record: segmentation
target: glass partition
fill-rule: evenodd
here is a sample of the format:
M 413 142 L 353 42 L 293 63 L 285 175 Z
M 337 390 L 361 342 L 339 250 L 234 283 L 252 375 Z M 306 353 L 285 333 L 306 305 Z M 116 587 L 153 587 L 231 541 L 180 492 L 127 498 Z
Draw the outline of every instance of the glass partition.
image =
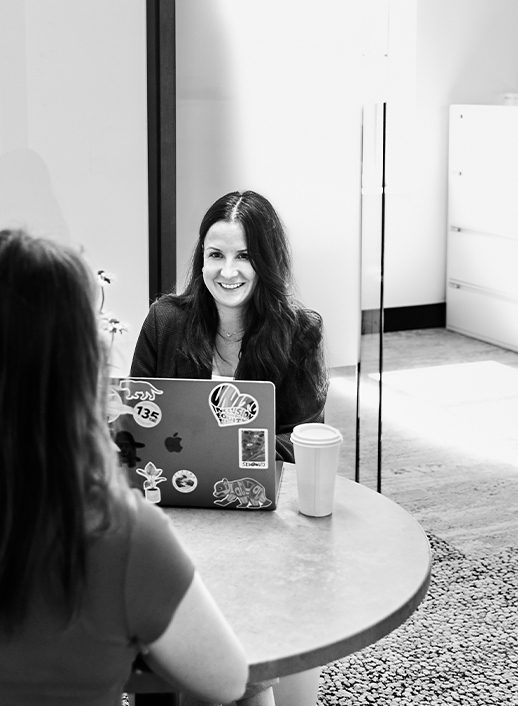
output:
M 379 493 L 382 487 L 382 383 L 383 359 L 384 297 L 385 203 L 385 153 L 386 131 L 386 103 L 364 105 L 362 121 L 361 254 L 360 261 L 360 273 L 361 330 L 358 339 L 359 343 L 356 379 L 356 447 L 355 480 L 376 488 Z

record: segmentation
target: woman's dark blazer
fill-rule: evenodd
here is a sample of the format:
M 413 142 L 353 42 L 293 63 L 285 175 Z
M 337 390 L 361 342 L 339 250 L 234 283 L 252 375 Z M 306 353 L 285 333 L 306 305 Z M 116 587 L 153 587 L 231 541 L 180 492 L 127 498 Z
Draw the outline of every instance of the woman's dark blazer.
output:
M 188 355 L 183 352 L 184 333 L 186 321 L 186 313 L 176 305 L 172 299 L 166 296 L 152 304 L 141 330 L 134 353 L 130 375 L 138 377 L 211 379 L 212 372 L 209 367 L 200 369 Z M 323 386 L 320 396 L 316 397 L 314 393 L 304 381 L 304 376 L 299 376 L 299 380 L 286 380 L 276 387 L 277 410 L 280 407 L 289 410 L 283 414 L 278 412 L 276 422 L 276 448 L 278 457 L 293 463 L 293 448 L 289 438 L 294 426 L 304 422 L 323 422 L 327 388 L 327 384 Z M 289 390 L 297 389 L 297 394 L 290 393 L 291 400 L 280 399 L 285 388 Z M 319 315 L 314 312 L 315 325 L 322 331 L 322 321 Z M 294 359 L 293 372 L 298 370 L 297 361 Z M 323 371 L 322 379 L 327 380 L 327 374 Z M 308 352 L 306 348 L 301 354 Z M 278 404 L 282 401 L 288 404 Z

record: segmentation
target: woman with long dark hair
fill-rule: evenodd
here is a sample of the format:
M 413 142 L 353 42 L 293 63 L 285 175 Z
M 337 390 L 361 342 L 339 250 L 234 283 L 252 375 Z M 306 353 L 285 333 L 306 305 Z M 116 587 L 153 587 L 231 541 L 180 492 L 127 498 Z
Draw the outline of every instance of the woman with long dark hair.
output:
M 264 197 L 252 191 L 226 193 L 211 206 L 202 220 L 186 286 L 182 294 L 167 294 L 153 304 L 142 328 L 133 359 L 131 375 L 148 377 L 227 378 L 272 381 L 276 386 L 276 425 L 278 458 L 294 461 L 289 435 L 296 424 L 322 421 L 329 379 L 324 359 L 323 324 L 319 314 L 302 306 L 293 296 L 290 252 L 283 226 L 271 203 Z
M 160 674 L 203 700 L 225 702 L 239 697 L 244 691 L 248 670 L 244 651 L 214 603 L 162 511 L 146 502 L 137 491 L 130 490 L 118 466 L 106 424 L 103 351 L 99 341 L 94 279 L 78 254 L 47 240 L 32 238 L 20 231 L 0 231 L 0 704 L 23 706 L 120 705 L 122 689 L 136 655 L 141 651 Z
M 167 294 L 153 303 L 141 331 L 132 362 L 131 375 L 137 377 L 200 378 L 272 381 L 276 387 L 276 457 L 293 463 L 294 458 L 290 435 L 296 424 L 323 421 L 328 384 L 328 375 L 325 363 L 322 319 L 318 313 L 304 307 L 293 297 L 290 250 L 283 226 L 273 206 L 264 196 L 252 191 L 227 193 L 211 206 L 202 220 L 185 289 L 182 294 Z M 270 706 L 275 703 L 273 685 L 277 680 L 249 685 L 239 706 Z

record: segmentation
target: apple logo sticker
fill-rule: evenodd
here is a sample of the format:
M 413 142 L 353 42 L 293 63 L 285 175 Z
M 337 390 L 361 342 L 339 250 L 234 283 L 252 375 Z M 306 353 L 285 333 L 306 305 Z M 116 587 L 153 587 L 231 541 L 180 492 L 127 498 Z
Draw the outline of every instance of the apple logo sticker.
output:
M 182 437 L 178 436 L 178 432 L 175 432 L 173 436 L 167 437 L 164 442 L 167 450 L 172 453 L 176 452 L 180 452 L 183 448 L 181 444 Z

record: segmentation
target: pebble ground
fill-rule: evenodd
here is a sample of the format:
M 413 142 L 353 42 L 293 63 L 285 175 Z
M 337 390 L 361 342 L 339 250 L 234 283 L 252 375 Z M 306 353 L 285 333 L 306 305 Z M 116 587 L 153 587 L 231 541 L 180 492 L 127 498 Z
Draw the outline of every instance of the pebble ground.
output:
M 518 548 L 503 549 L 488 557 L 469 557 L 433 535 L 429 535 L 433 557 L 432 581 L 427 596 L 419 608 L 405 624 L 375 644 L 344 659 L 326 666 L 323 670 L 320 683 L 318 706 L 373 704 L 380 706 L 412 706 L 419 704 L 430 706 L 518 706 Z

